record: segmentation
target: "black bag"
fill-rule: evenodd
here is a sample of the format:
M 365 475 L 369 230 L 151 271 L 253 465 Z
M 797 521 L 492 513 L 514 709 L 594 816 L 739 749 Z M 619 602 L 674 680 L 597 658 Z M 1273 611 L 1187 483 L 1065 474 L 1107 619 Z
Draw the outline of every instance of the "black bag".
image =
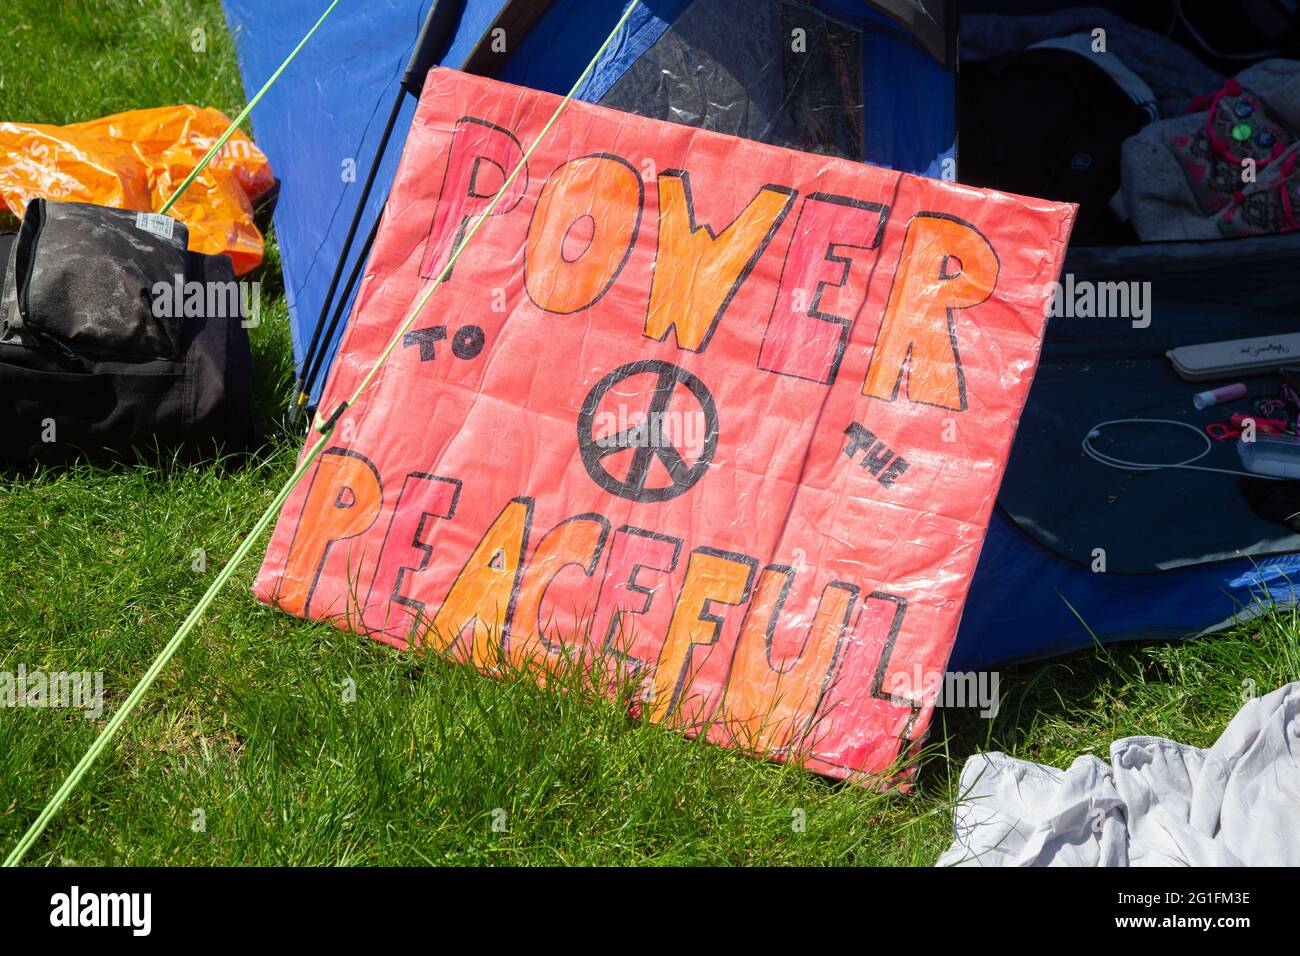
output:
M 1121 143 L 1151 120 L 1152 114 L 1092 59 L 1062 48 L 1039 47 L 963 65 L 958 116 L 961 182 L 1081 205 L 1071 239 L 1075 245 L 1114 244 L 1134 241 L 1132 230 L 1118 220 L 1107 204 L 1120 187 Z
M 228 257 L 189 253 L 187 227 L 170 217 L 84 204 L 33 200 L 17 233 L 0 237 L 0 262 L 5 263 L 0 293 L 0 459 L 12 465 L 57 464 L 80 458 L 100 459 L 178 453 L 183 460 L 247 450 L 251 443 L 251 359 L 241 295 Z

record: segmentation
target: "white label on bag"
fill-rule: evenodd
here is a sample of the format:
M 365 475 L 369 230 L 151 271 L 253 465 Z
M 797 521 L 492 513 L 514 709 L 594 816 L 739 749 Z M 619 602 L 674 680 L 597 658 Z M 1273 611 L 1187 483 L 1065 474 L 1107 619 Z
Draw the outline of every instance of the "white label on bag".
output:
M 136 216 L 135 224 L 137 228 L 169 240 L 173 238 L 176 221 L 170 217 L 165 215 L 139 212 Z

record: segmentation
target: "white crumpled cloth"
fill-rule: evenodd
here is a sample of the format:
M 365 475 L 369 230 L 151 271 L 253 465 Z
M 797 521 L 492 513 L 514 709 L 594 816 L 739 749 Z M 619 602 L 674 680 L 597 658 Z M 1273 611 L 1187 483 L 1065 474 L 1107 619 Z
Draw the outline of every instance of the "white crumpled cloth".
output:
M 1156 737 L 1128 737 L 1111 744 L 1109 764 L 1093 756 L 1079 757 L 1066 771 L 1015 759 L 996 752 L 969 757 L 961 774 L 961 800 L 954 814 L 955 840 L 937 865 L 1016 866 L 1164 866 L 1300 865 L 1300 683 L 1293 683 L 1245 704 L 1212 747 L 1201 749 Z

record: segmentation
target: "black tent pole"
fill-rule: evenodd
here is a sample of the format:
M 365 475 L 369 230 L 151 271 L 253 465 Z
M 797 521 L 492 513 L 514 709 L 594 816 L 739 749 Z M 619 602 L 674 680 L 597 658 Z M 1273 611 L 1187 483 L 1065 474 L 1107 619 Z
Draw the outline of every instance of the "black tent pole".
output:
M 309 402 L 315 378 L 348 298 L 373 243 L 382 209 L 363 247 L 359 252 L 352 272 L 331 321 L 327 322 L 345 266 L 381 164 L 407 95 L 419 98 L 428 71 L 437 61 L 449 40 L 464 8 L 464 0 L 433 0 L 403 76 L 388 119 L 376 149 L 327 292 L 319 314 L 297 379 L 296 394 L 289 410 L 289 422 L 293 424 Z
M 316 350 L 314 356 L 304 360 L 305 376 L 302 380 L 302 394 L 309 395 L 324 362 L 327 352 L 327 347 L 341 321 L 349 299 L 363 269 L 375 240 L 382 217 L 382 208 L 380 214 L 376 216 L 367 237 L 358 253 L 342 293 L 337 300 L 334 311 L 330 318 L 323 336 L 319 333 L 323 323 L 318 323 L 317 332 L 313 339 L 320 338 L 320 348 Z
M 299 411 L 306 406 L 310 396 L 311 381 L 304 373 L 313 362 L 318 350 L 323 354 L 328 339 L 322 342 L 322 334 L 357 231 L 389 140 L 403 105 L 404 95 L 402 90 L 397 97 L 374 156 L 342 248 L 308 346 L 298 378 L 295 399 L 290 409 L 290 422 L 296 420 Z M 366 249 L 359 254 L 359 260 L 367 253 Z

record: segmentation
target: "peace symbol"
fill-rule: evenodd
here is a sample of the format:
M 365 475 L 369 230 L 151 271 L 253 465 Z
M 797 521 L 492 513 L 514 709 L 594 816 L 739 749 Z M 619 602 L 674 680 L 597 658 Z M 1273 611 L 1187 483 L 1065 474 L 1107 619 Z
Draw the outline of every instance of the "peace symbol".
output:
M 620 366 L 603 377 L 587 395 L 577 420 L 579 451 L 588 474 L 601 488 L 615 495 L 639 502 L 662 502 L 683 494 L 702 478 L 716 453 L 718 438 L 718 415 L 713 396 L 696 376 L 670 363 L 656 360 L 642 360 Z M 702 450 L 692 463 L 673 443 L 671 436 L 665 434 L 664 424 L 680 385 L 693 396 L 704 421 Z M 650 401 L 638 425 L 596 438 L 593 427 L 597 412 L 607 394 L 617 386 L 631 379 L 651 376 L 654 383 L 635 384 L 628 390 L 633 402 Z M 627 471 L 621 478 L 608 471 L 604 461 L 611 456 L 634 448 Z M 657 458 L 670 479 L 667 485 L 651 485 L 651 465 Z

